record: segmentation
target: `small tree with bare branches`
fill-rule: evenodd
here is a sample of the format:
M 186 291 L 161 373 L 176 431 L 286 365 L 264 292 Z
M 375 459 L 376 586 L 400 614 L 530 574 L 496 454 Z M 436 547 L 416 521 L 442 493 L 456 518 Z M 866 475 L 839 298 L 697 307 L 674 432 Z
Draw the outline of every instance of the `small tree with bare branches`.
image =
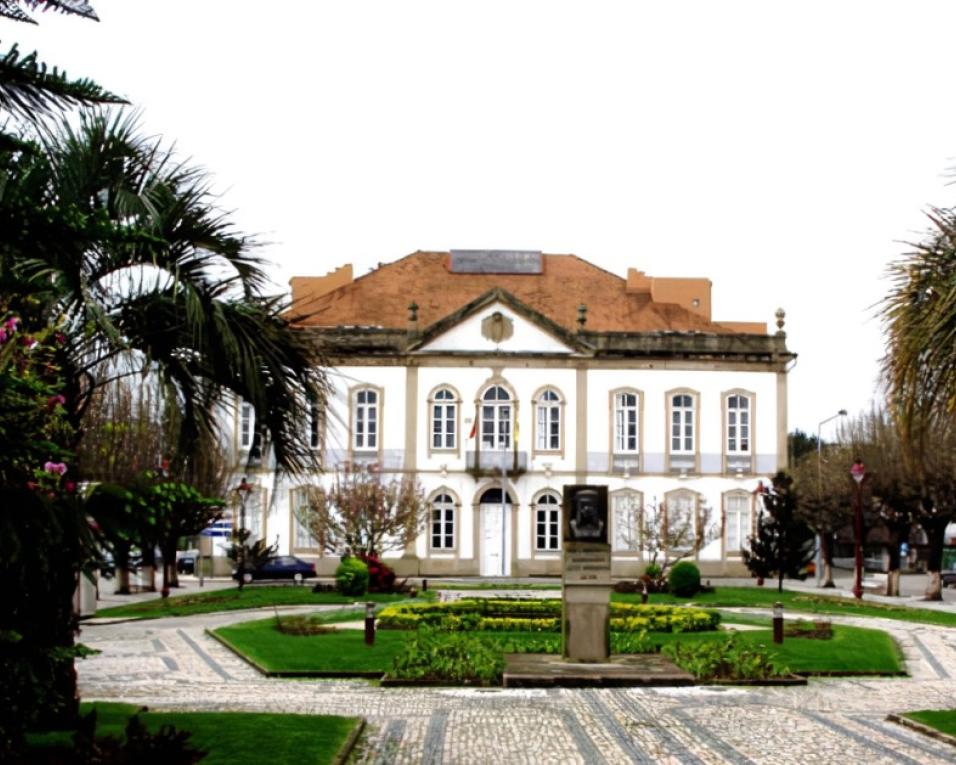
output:
M 337 475 L 331 487 L 313 486 L 307 489 L 306 500 L 299 519 L 326 551 L 342 555 L 377 555 L 390 550 L 401 549 L 414 540 L 424 528 L 428 515 L 428 508 L 421 485 L 409 478 L 384 482 L 379 474 L 363 471 L 347 470 Z
M 640 517 L 640 543 L 649 559 L 649 566 L 660 566 L 660 580 L 666 579 L 668 570 L 677 562 L 688 557 L 695 557 L 704 546 L 716 537 L 717 531 L 710 523 L 712 511 L 708 505 L 699 504 L 691 511 L 682 511 L 676 504 L 668 507 L 666 502 L 654 502 L 646 504 Z

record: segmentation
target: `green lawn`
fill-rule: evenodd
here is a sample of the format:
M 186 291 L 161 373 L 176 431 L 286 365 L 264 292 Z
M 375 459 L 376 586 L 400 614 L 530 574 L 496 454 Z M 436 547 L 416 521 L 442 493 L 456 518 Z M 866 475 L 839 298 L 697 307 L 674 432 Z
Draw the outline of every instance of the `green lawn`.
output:
M 408 595 L 373 594 L 357 597 L 327 592 L 313 593 L 310 586 L 255 586 L 246 586 L 241 592 L 238 587 L 171 597 L 165 600 L 161 598 L 104 609 L 97 612 L 96 617 L 150 619 L 172 616 L 184 616 L 215 612 L 278 606 L 301 605 L 351 604 L 357 601 L 392 602 L 406 599 Z
M 357 724 L 357 719 L 323 715 L 304 715 L 261 713 L 151 712 L 143 713 L 141 719 L 151 731 L 167 723 L 192 733 L 190 743 L 209 752 L 200 765 L 258 765 L 264 761 L 272 765 L 323 765 L 331 762 Z M 96 702 L 81 704 L 83 714 L 93 708 L 97 710 L 97 734 L 122 737 L 127 719 L 139 708 L 128 704 Z M 69 734 L 50 733 L 30 736 L 30 745 L 41 748 L 62 745 L 70 740 Z
M 727 587 L 719 586 L 711 593 L 701 593 L 689 599 L 680 598 L 667 594 L 652 594 L 648 602 L 663 604 L 693 604 L 709 608 L 761 607 L 770 608 L 776 602 L 781 602 L 786 610 L 835 615 L 877 617 L 947 626 L 956 626 L 956 612 L 938 611 L 864 601 L 860 603 L 853 599 L 784 590 L 781 594 L 771 587 Z M 612 593 L 612 600 L 624 602 L 640 602 L 641 594 L 628 594 Z
M 956 709 L 948 710 L 931 710 L 911 712 L 901 715 L 946 734 L 952 736 L 956 736 Z
M 274 618 L 219 628 L 214 632 L 269 672 L 385 672 L 391 668 L 394 657 L 414 631 L 378 630 L 374 647 L 364 645 L 364 633 L 360 630 L 344 629 L 334 633 L 312 636 L 292 636 L 283 634 L 274 629 Z M 781 646 L 773 645 L 771 629 L 734 632 L 742 642 L 763 644 L 778 661 L 797 673 L 820 674 L 898 673 L 902 671 L 902 662 L 896 643 L 885 633 L 875 630 L 834 625 L 832 640 L 815 640 L 803 638 L 787 638 Z M 727 631 L 693 633 L 652 633 L 648 636 L 653 643 L 663 645 L 677 641 L 726 640 Z M 548 633 L 485 632 L 471 633 L 496 642 L 504 641 L 519 642 L 539 640 Z M 558 646 L 561 636 L 554 634 Z
M 774 644 L 772 630 L 750 630 L 735 632 L 736 639 L 742 643 L 763 645 L 771 656 L 797 674 L 892 674 L 903 672 L 903 661 L 895 641 L 886 633 L 876 630 L 834 625 L 832 640 L 822 640 L 787 637 L 781 645 Z M 727 640 L 728 631 L 695 633 L 655 633 L 650 636 L 653 643 L 660 645 L 677 642 Z
M 391 667 L 393 658 L 403 647 L 410 633 L 391 630 L 378 630 L 373 647 L 364 645 L 364 630 L 349 629 L 313 636 L 286 635 L 274 629 L 275 620 L 271 618 L 219 628 L 214 632 L 234 649 L 246 655 L 259 666 L 269 672 L 384 672 Z

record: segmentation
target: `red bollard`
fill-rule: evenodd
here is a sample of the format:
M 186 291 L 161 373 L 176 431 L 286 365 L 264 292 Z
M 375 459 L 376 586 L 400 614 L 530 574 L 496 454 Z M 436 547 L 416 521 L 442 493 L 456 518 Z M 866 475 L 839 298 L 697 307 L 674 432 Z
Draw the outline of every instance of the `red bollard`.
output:
M 773 607 L 773 641 L 777 644 L 782 644 L 784 639 L 783 612 L 783 604 L 780 602 L 776 602 Z
M 367 602 L 366 606 L 365 627 L 365 644 L 370 646 L 374 645 L 375 637 L 375 619 L 374 614 L 375 602 Z

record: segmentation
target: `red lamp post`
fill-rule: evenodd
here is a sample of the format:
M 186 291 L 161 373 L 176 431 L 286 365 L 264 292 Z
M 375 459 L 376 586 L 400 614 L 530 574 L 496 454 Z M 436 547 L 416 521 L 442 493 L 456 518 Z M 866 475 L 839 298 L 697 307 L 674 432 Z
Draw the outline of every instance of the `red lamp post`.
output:
M 862 586 L 863 564 L 862 541 L 863 528 L 862 519 L 862 486 L 866 476 L 865 466 L 862 460 L 857 458 L 849 471 L 855 483 L 854 500 L 854 539 L 855 573 L 853 592 L 854 597 L 858 600 L 862 598 Z

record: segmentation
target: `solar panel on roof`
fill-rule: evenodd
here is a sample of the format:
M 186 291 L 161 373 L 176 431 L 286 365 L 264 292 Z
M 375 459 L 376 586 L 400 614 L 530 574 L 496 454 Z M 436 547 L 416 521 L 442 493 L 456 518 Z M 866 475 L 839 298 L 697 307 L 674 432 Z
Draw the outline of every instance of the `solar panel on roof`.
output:
M 497 274 L 542 274 L 542 251 L 510 250 L 451 250 L 451 265 L 450 269 L 452 273 Z

